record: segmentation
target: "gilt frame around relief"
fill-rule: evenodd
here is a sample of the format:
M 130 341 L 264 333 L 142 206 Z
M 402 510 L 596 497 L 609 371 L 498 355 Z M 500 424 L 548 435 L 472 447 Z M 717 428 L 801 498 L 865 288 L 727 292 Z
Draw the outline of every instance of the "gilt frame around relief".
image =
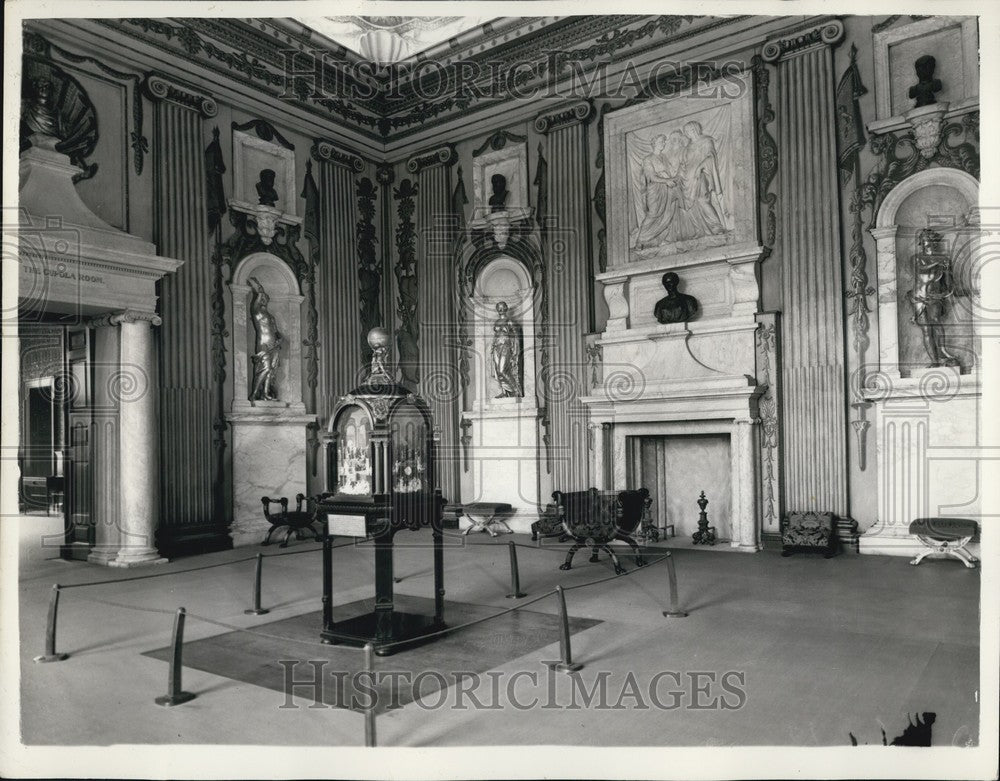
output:
M 731 253 L 732 249 L 758 244 L 753 89 L 752 73 L 747 71 L 695 86 L 678 96 L 654 99 L 607 114 L 604 122 L 609 213 L 609 270 L 662 265 L 663 260 L 681 255 L 695 262 Z

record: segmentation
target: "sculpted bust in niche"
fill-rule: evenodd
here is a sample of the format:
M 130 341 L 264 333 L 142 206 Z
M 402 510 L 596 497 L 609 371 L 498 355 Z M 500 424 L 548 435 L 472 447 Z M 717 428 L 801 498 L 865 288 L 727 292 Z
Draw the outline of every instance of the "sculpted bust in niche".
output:
M 507 188 L 507 178 L 502 174 L 494 174 L 491 179 L 492 194 L 488 200 L 488 204 L 491 212 L 496 212 L 504 209 L 509 195 Z
M 656 302 L 654 310 L 654 315 L 661 324 L 684 322 L 691 320 L 698 310 L 698 302 L 694 297 L 678 291 L 679 277 L 675 272 L 666 272 L 662 278 L 662 283 L 668 295 Z
M 936 104 L 935 93 L 942 90 L 942 81 L 933 77 L 936 66 L 936 59 L 930 55 L 923 55 L 916 60 L 914 64 L 916 74 L 919 80 L 917 84 L 910 87 L 908 96 L 915 100 L 915 107 L 921 107 Z
M 261 169 L 259 176 L 259 180 L 256 187 L 260 205 L 274 207 L 280 196 L 274 186 L 276 173 L 270 169 Z

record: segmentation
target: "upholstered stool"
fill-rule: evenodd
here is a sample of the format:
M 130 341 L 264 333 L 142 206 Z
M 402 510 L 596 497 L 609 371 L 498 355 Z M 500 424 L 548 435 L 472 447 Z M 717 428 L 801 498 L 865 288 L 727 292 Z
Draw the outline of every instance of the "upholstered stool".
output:
M 509 515 L 514 511 L 510 503 L 486 502 L 476 502 L 462 505 L 463 514 L 471 521 L 470 525 L 463 530 L 462 535 L 467 535 L 473 531 L 484 531 L 489 533 L 491 537 L 496 537 L 498 533 L 494 530 L 493 525 L 501 525 L 506 533 L 514 532 L 500 516 Z
M 782 556 L 789 556 L 796 552 L 818 552 L 829 558 L 836 554 L 838 546 L 833 514 L 828 512 L 789 512 L 782 529 Z
M 965 548 L 979 530 L 975 520 L 948 518 L 921 518 L 913 521 L 909 527 L 909 533 L 917 537 L 927 548 L 914 558 L 910 563 L 917 566 L 924 558 L 933 554 L 941 554 L 956 558 L 969 568 L 974 568 L 979 561 Z

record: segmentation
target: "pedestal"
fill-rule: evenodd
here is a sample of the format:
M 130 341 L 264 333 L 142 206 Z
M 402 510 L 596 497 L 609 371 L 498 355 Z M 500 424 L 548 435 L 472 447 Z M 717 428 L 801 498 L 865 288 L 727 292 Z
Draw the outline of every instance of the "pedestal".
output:
M 468 445 L 468 470 L 464 472 L 462 496 L 472 502 L 508 503 L 513 507 L 513 514 L 503 519 L 513 531 L 527 533 L 548 500 L 549 493 L 543 493 L 544 451 L 540 449 L 540 414 L 537 407 L 514 398 L 493 400 L 486 408 L 473 410 L 464 414 L 463 418 L 471 423 L 471 441 Z M 459 520 L 462 526 L 469 526 L 468 518 Z
M 302 406 L 288 407 L 282 402 L 258 401 L 252 407 L 246 402 L 246 408 L 235 409 L 226 416 L 232 428 L 233 454 L 233 522 L 229 532 L 234 546 L 260 544 L 271 526 L 263 515 L 261 499 L 264 495 L 273 498 L 287 497 L 293 505 L 295 494 L 306 493 L 306 425 L 314 421 L 315 417 L 305 414 Z

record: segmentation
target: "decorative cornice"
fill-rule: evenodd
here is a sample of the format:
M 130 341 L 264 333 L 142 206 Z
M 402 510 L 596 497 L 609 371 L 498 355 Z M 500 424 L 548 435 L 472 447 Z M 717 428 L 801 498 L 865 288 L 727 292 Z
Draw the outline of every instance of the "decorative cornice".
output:
M 311 149 L 312 158 L 320 162 L 325 162 L 345 167 L 359 173 L 364 170 L 364 160 L 358 155 L 350 151 L 343 149 L 332 142 L 324 139 L 315 139 Z
M 425 169 L 441 165 L 448 166 L 454 164 L 458 158 L 453 144 L 445 144 L 445 145 L 423 153 L 414 156 L 409 159 L 406 164 L 407 171 L 412 174 L 416 174 Z
M 275 142 L 286 149 L 294 151 L 294 145 L 290 142 L 272 125 L 267 120 L 257 118 L 249 120 L 247 123 L 240 124 L 234 121 L 230 124 L 233 131 L 245 132 L 252 129 L 260 139 L 267 142 Z
M 844 27 L 842 22 L 838 20 L 832 20 L 828 22 L 797 35 L 785 37 L 766 42 L 762 51 L 762 56 L 766 62 L 773 63 L 785 58 L 797 56 L 823 46 L 831 46 L 840 42 L 844 36 Z
M 116 326 L 122 323 L 128 323 L 147 322 L 154 326 L 159 326 L 162 322 L 162 318 L 154 312 L 150 312 L 128 309 L 118 312 L 112 312 L 93 317 L 89 319 L 88 323 L 90 327 L 99 327 Z
M 153 100 L 166 100 L 177 104 L 189 109 L 199 111 L 203 117 L 208 118 L 216 116 L 218 112 L 217 104 L 213 98 L 194 87 L 178 81 L 162 73 L 152 72 L 147 74 L 144 86 L 146 94 Z
M 593 115 L 593 106 L 590 100 L 582 100 L 573 103 L 559 110 L 539 115 L 534 121 L 534 127 L 537 132 L 547 134 L 555 130 L 574 124 L 587 122 Z
M 480 147 L 473 151 L 472 156 L 477 157 L 483 154 L 488 149 L 492 151 L 498 151 L 504 148 L 508 142 L 525 142 L 527 137 L 512 133 L 506 130 L 501 129 L 489 136 Z

